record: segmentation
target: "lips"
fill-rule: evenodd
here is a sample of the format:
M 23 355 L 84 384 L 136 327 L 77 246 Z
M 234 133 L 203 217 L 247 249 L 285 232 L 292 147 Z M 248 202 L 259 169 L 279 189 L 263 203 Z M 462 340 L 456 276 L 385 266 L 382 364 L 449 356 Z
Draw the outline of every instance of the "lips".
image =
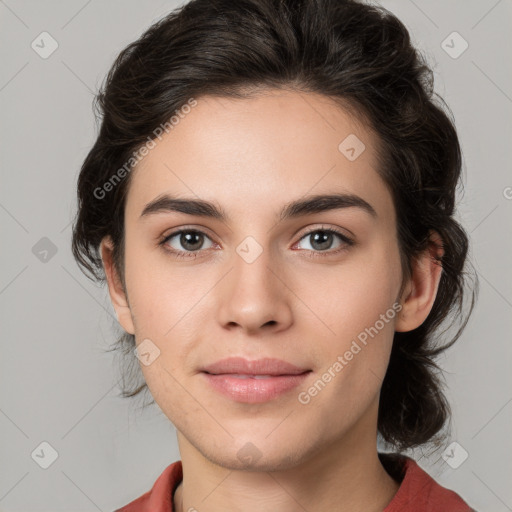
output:
M 269 358 L 261 359 L 252 361 L 237 357 L 231 357 L 217 362 L 204 368 L 202 373 L 210 386 L 216 391 L 236 402 L 249 403 L 262 403 L 276 398 L 290 391 L 302 383 L 311 371 L 281 360 Z
M 203 368 L 204 372 L 217 375 L 222 374 L 242 375 L 253 376 L 268 376 L 291 375 L 298 375 L 310 370 L 306 368 L 301 368 L 292 364 L 278 359 L 270 358 L 266 358 L 252 361 L 239 357 L 230 357 L 232 358 L 223 359 Z

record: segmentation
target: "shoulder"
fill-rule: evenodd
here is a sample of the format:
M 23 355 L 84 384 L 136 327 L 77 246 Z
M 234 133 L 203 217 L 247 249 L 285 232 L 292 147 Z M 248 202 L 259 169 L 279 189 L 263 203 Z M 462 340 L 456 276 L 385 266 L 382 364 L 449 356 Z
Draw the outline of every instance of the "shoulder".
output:
M 113 512 L 173 512 L 173 505 L 172 501 L 174 492 L 176 488 L 181 482 L 183 477 L 182 468 L 182 462 L 179 460 L 168 465 L 157 479 L 150 490 L 131 502 L 121 508 Z
M 379 458 L 386 469 L 400 484 L 399 490 L 383 512 L 413 512 L 476 512 L 455 492 L 442 486 L 438 483 L 411 458 L 403 455 L 395 454 L 379 454 Z

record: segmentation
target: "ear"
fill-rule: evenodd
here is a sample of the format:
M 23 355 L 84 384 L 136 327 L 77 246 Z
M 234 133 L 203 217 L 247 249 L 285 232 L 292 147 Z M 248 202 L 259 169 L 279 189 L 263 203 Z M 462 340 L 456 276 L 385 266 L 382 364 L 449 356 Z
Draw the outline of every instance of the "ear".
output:
M 418 327 L 424 322 L 431 310 L 435 300 L 442 273 L 442 266 L 439 260 L 444 254 L 443 243 L 441 238 L 437 232 L 431 230 L 429 234 L 429 242 L 426 250 L 411 262 L 412 270 L 412 274 L 402 295 L 401 299 L 402 309 L 397 318 L 395 325 L 395 331 L 402 332 L 410 331 Z
M 100 247 L 100 251 L 104 269 L 108 285 L 109 294 L 119 322 L 126 332 L 133 334 L 135 333 L 133 320 L 130 308 L 125 291 L 122 285 L 121 280 L 115 267 L 113 259 L 113 244 L 111 238 L 108 236 L 101 241 Z

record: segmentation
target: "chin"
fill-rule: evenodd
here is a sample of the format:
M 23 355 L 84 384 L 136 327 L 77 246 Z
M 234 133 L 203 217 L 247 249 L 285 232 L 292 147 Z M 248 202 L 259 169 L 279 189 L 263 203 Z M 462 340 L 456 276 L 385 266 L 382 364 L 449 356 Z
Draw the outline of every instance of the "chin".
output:
M 260 443 L 248 441 L 238 442 L 233 442 L 228 451 L 225 446 L 223 450 L 212 450 L 211 445 L 206 447 L 196 447 L 206 459 L 217 465 L 230 470 L 267 472 L 282 471 L 288 470 L 296 467 L 305 462 L 317 452 L 319 448 L 314 446 L 308 447 L 301 443 L 294 443 L 294 447 L 286 451 L 286 446 L 279 442 L 277 444 L 266 442 L 263 438 Z M 301 446 L 301 451 L 297 452 L 297 446 Z M 234 446 L 240 446 L 237 450 Z

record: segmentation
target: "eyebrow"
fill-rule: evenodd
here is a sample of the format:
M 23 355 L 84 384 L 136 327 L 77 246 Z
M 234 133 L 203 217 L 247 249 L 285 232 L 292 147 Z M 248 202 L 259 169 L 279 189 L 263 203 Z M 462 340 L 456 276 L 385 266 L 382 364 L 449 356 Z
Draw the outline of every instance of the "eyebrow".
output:
M 308 196 L 285 205 L 280 214 L 280 221 L 333 210 L 347 208 L 358 208 L 377 219 L 377 214 L 374 208 L 365 200 L 354 194 L 337 193 L 337 194 L 318 195 Z M 177 212 L 189 215 L 216 219 L 225 222 L 230 218 L 223 209 L 210 202 L 199 199 L 179 198 L 164 194 L 149 202 L 143 209 L 140 218 L 146 217 L 153 214 L 171 212 Z

